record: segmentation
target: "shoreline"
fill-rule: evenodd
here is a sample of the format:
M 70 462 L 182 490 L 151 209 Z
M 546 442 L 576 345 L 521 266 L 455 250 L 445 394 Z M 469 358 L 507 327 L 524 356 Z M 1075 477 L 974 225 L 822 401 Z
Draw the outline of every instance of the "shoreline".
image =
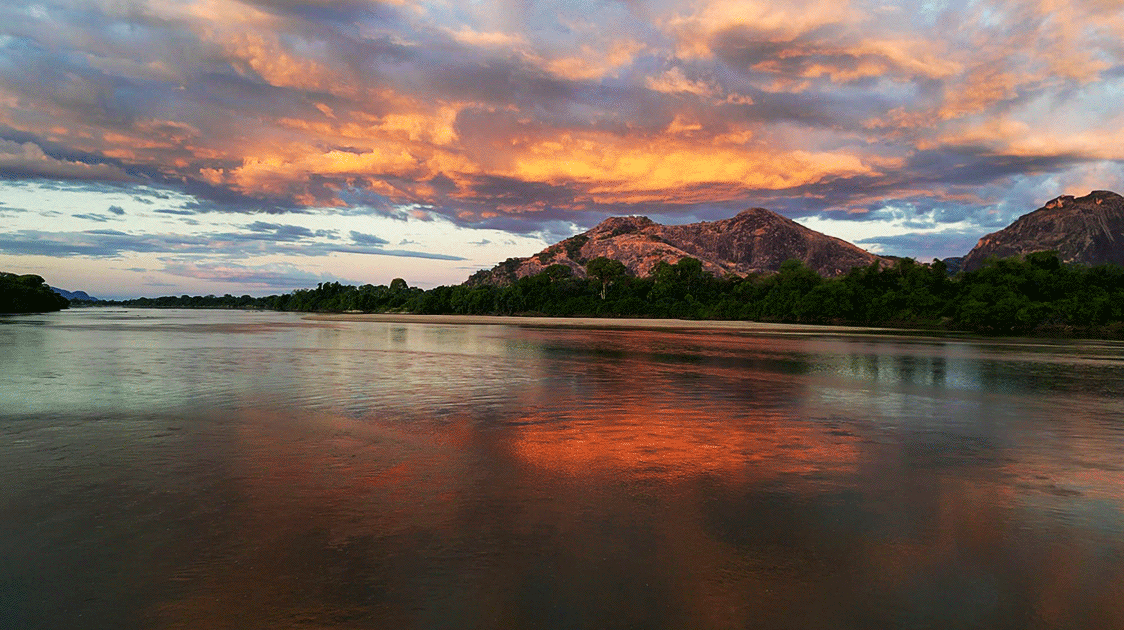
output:
M 1118 339 L 1093 337 L 1013 336 L 985 336 L 962 331 L 947 331 L 885 327 L 776 323 L 735 320 L 694 320 L 672 319 L 520 316 L 470 315 L 428 315 L 404 313 L 309 313 L 300 318 L 308 321 L 405 324 L 409 323 L 457 326 L 511 326 L 548 329 L 695 332 L 738 335 L 785 336 L 890 339 L 905 341 L 953 341 L 1023 346 L 1102 345 L 1124 349 L 1124 342 Z
M 921 330 L 878 327 L 774 323 L 733 320 L 694 320 L 672 319 L 521 316 L 469 315 L 430 315 L 399 313 L 314 313 L 306 315 L 302 319 L 320 321 L 392 323 L 417 323 L 447 325 L 501 325 L 548 328 L 609 329 L 744 332 L 755 332 L 773 334 L 799 334 L 808 335 L 849 334 L 925 336 L 928 331 Z
M 279 311 L 251 308 L 175 307 L 108 305 L 91 305 L 62 311 L 79 311 L 88 309 L 109 308 L 164 310 L 205 310 L 292 313 L 307 321 L 336 322 L 421 324 L 459 326 L 510 326 L 534 328 L 687 332 L 691 331 L 748 335 L 869 338 L 988 342 L 992 343 L 1053 345 L 1062 344 L 1107 344 L 1124 348 L 1124 328 L 1084 330 L 1057 329 L 1018 334 L 985 334 L 971 331 L 918 328 L 760 322 L 741 320 L 694 320 L 658 318 L 566 317 L 503 315 L 429 315 L 406 313 L 316 312 Z

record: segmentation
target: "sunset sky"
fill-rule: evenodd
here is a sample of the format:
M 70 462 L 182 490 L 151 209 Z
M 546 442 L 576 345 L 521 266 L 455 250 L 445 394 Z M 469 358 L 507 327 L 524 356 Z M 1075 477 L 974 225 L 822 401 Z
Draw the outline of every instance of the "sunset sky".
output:
M 720 219 L 752 206 L 765 207 L 875 252 L 926 259 L 966 254 L 977 239 L 1059 195 L 1124 189 L 1124 8 L 1119 0 L 733 0 L 729 1 L 339 0 L 0 0 L 0 271 L 42 274 L 51 285 L 105 297 L 180 294 L 271 294 L 330 281 L 384 284 L 398 276 L 419 287 L 459 283 L 477 269 L 532 252 L 617 214 L 643 214 L 666 224 Z

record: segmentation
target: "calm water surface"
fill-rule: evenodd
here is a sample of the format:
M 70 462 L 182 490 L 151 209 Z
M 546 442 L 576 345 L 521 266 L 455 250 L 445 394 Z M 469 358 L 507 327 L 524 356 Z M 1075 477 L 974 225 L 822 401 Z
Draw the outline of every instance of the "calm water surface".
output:
M 1124 346 L 1105 342 L 1011 342 L 828 336 L 801 336 L 305 321 L 292 314 L 95 309 L 0 319 L 0 628 L 238 628 L 873 628 L 1124 628 Z

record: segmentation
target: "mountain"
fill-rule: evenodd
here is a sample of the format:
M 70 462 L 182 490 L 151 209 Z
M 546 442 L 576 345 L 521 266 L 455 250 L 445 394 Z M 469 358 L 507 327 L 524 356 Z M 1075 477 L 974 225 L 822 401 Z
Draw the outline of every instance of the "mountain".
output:
M 989 257 L 1006 257 L 1050 250 L 1057 251 L 1062 262 L 1090 265 L 1109 263 L 1124 264 L 1124 196 L 1108 191 L 1094 191 L 1085 197 L 1060 196 L 1042 207 L 1021 217 L 1003 230 L 984 236 L 963 260 L 964 271 L 978 270 Z
M 70 300 L 89 301 L 99 301 L 98 298 L 90 296 L 83 291 L 76 291 L 72 292 L 54 287 L 51 288 L 56 293 Z
M 842 240 L 819 233 L 771 211 L 760 208 L 750 208 L 729 219 L 681 225 L 663 225 L 641 216 L 611 217 L 588 231 L 555 244 L 528 258 L 510 259 L 490 270 L 482 270 L 468 279 L 468 284 L 506 284 L 523 277 L 539 273 L 550 265 L 561 264 L 570 267 L 577 276 L 585 276 L 584 264 L 595 258 L 604 257 L 621 261 L 634 276 L 648 276 L 657 262 L 664 261 L 673 264 L 686 256 L 700 260 L 704 269 L 717 277 L 729 274 L 743 275 L 777 271 L 785 260 L 799 259 L 823 276 L 838 276 L 856 266 L 865 266 L 883 259 Z

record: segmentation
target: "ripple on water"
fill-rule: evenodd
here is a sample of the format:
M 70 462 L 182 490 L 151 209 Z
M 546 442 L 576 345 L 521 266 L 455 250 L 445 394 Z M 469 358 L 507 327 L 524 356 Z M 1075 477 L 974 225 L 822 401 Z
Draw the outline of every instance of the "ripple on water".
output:
M 303 321 L 282 313 L 96 311 L 0 326 L 0 552 L 0 626 L 24 628 L 365 627 L 940 628 L 1124 627 L 1123 403 L 1119 347 L 834 337 L 807 338 L 649 331 L 604 331 Z

